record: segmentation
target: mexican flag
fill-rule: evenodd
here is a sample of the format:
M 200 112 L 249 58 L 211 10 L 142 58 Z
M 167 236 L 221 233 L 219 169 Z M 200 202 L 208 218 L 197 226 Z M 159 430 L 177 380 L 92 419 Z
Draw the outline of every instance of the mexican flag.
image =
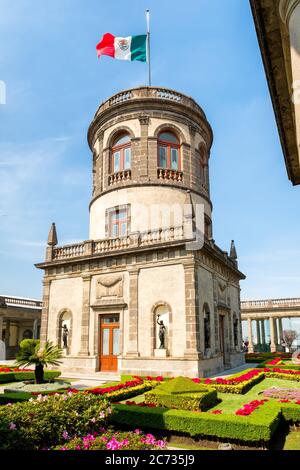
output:
M 96 47 L 98 58 L 102 55 L 107 55 L 112 57 L 116 59 L 133 61 L 137 60 L 138 61 L 146 62 L 147 60 L 146 46 L 147 42 L 147 35 L 130 36 L 124 38 L 115 36 L 109 33 L 106 33 Z

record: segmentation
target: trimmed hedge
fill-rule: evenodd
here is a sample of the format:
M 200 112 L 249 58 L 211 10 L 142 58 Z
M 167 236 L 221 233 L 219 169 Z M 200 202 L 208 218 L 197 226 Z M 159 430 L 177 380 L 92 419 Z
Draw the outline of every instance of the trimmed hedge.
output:
M 16 393 L 8 393 L 0 394 L 0 405 L 4 405 L 10 403 L 15 403 L 28 400 L 33 397 L 32 396 L 30 393 L 26 392 L 20 392 Z
M 30 372 L 12 372 L 14 371 L 10 372 L 0 373 L 0 383 L 6 383 L 18 381 L 30 380 L 34 380 L 35 378 L 34 371 Z M 53 379 L 58 377 L 62 374 L 61 373 L 60 371 L 45 371 L 44 376 L 45 379 Z
M 286 421 L 294 423 L 299 423 L 300 421 L 300 405 L 299 405 L 292 403 L 280 403 L 281 407 L 281 411 L 283 416 Z
M 215 415 L 211 413 L 201 413 L 179 410 L 167 410 L 163 408 L 143 408 L 136 406 L 114 405 L 114 413 L 111 417 L 111 421 L 116 424 L 134 426 L 147 429 L 161 429 L 176 432 L 184 433 L 193 437 L 214 437 L 222 439 L 235 440 L 254 443 L 265 442 L 269 442 L 279 424 L 281 415 L 279 403 L 270 403 L 268 408 L 258 408 L 248 417 L 232 415 Z
M 156 389 L 145 393 L 145 403 L 153 403 L 157 405 L 172 409 L 191 410 L 191 411 L 200 409 L 198 410 L 204 411 L 214 406 L 218 401 L 217 394 L 217 390 L 208 391 L 197 393 L 191 393 L 169 394 L 163 391 Z
M 300 371 L 300 365 L 296 365 L 278 364 L 276 365 L 266 364 L 271 361 L 267 360 L 265 361 L 260 363 L 257 367 L 258 368 L 271 368 L 269 369 L 278 368 L 288 370 L 296 370 Z

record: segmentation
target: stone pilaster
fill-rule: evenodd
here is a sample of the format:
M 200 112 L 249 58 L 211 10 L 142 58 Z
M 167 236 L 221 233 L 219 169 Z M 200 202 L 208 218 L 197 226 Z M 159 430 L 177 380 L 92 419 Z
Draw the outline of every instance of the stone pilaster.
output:
M 51 281 L 47 279 L 43 279 L 43 304 L 41 318 L 41 323 L 40 338 L 41 346 L 43 346 L 47 340 L 48 324 L 49 307 L 50 289 Z
M 0 314 L 0 341 L 2 341 L 3 330 L 4 316 Z
M 200 334 L 200 328 L 199 321 L 200 317 L 199 313 L 199 302 L 198 273 L 195 264 L 192 260 L 190 263 L 184 263 L 185 300 L 185 308 L 186 330 L 186 347 L 184 355 L 185 357 L 196 360 L 201 359 L 204 351 L 204 336 L 202 331 Z
M 253 353 L 254 352 L 253 343 L 252 323 L 252 321 L 249 317 L 248 319 L 248 340 L 249 342 L 248 347 L 248 351 L 249 353 Z
M 149 116 L 145 115 L 143 115 L 139 117 L 140 127 L 140 132 L 141 138 L 140 138 L 139 167 L 139 176 L 142 177 L 147 177 L 148 175 L 148 132 L 149 120 Z
M 37 332 L 38 334 L 38 324 L 39 320 L 37 319 L 35 319 L 33 323 L 33 339 L 38 339 L 37 336 L 38 336 Z
M 128 308 L 129 312 L 129 327 L 128 350 L 126 356 L 134 357 L 138 357 L 140 355 L 138 349 L 138 284 L 139 270 L 140 269 L 136 268 L 129 271 L 129 304 Z
M 10 321 L 7 317 L 6 319 L 6 323 L 5 336 L 5 341 L 6 351 L 9 346 L 10 336 Z
M 90 352 L 89 351 L 89 334 L 90 312 L 90 299 L 91 279 L 92 275 L 82 275 L 83 285 L 82 310 L 81 329 L 81 348 L 79 354 L 81 356 L 89 356 Z

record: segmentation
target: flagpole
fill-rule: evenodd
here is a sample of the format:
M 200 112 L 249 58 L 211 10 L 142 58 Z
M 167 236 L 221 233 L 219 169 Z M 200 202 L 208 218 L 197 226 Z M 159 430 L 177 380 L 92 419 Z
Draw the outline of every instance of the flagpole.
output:
M 151 69 L 150 50 L 150 13 L 148 9 L 146 11 L 147 33 L 147 53 L 148 71 L 148 86 L 151 86 Z

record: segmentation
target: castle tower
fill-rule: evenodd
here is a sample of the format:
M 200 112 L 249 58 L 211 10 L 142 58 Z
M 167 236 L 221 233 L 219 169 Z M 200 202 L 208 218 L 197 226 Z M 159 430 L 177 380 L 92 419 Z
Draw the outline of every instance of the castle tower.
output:
M 53 243 L 48 245 L 45 262 L 36 266 L 45 270 L 41 339 L 62 343 L 62 328 L 65 323 L 69 329 L 67 355 L 63 366 L 69 369 L 95 371 L 117 371 L 124 374 L 204 376 L 243 363 L 239 293 L 239 281 L 245 277 L 238 269 L 236 260 L 216 246 L 212 237 L 212 207 L 209 188 L 209 158 L 212 141 L 212 131 L 203 111 L 193 99 L 175 91 L 153 87 L 143 87 L 118 93 L 100 105 L 89 128 L 88 140 L 93 156 L 93 189 L 90 210 L 89 240 L 70 246 L 57 246 Z

